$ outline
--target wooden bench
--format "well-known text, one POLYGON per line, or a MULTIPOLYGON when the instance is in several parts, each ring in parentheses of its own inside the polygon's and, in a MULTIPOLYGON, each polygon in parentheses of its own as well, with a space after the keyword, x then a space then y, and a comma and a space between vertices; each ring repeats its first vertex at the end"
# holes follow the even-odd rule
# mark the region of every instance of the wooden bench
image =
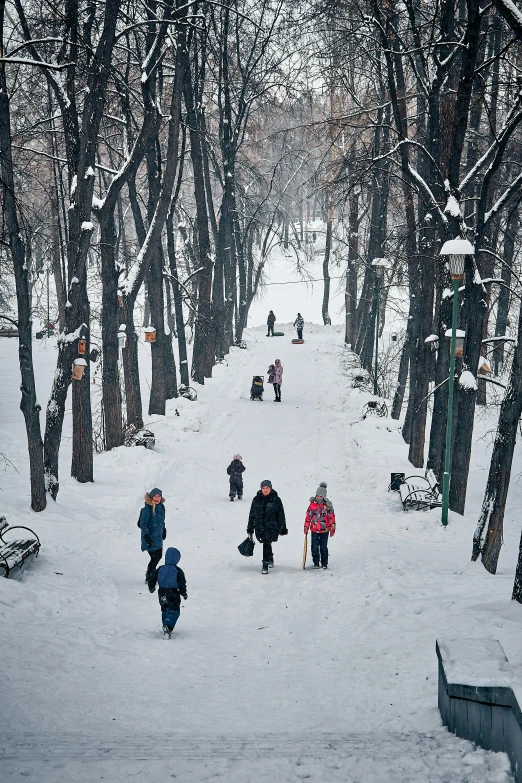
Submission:
POLYGON ((11 328, 0 328, 0 337, 19 337, 19 333, 17 329, 11 328))
POLYGON ((431 469, 427 469, 424 476, 412 476, 406 477, 399 488, 399 492, 405 512, 410 509, 421 510, 426 510, 441 506, 440 489, 439 481, 431 469))
POLYGON ((3 576, 7 578, 12 570, 17 566, 21 568, 24 562, 29 556, 33 554, 37 556, 39 552, 41 544, 39 539, 35 532, 28 528, 23 526, 9 526, 5 517, 0 517, 0 576, 3 569, 3 576), (10 533, 15 530, 27 530, 33 537, 20 538, 5 540, 4 535, 10 533))

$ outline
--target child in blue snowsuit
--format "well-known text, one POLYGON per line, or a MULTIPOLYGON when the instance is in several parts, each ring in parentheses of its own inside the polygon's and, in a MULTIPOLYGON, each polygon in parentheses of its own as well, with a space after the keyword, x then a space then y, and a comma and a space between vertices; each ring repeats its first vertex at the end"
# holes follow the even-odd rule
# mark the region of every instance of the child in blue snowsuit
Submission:
POLYGON ((243 479, 242 475, 245 470, 245 468, 243 464, 241 455, 236 454, 230 464, 227 468, 227 472, 230 478, 230 489, 229 493, 230 501, 234 501, 237 492, 238 499, 241 500, 243 495, 243 479))
POLYGON ((154 589, 158 583, 158 597, 161 608, 164 637, 169 639, 180 615, 180 605, 181 595, 187 601, 186 579, 182 569, 178 567, 181 555, 178 549, 169 546, 166 552, 164 565, 158 568, 151 579, 150 584, 154 589))

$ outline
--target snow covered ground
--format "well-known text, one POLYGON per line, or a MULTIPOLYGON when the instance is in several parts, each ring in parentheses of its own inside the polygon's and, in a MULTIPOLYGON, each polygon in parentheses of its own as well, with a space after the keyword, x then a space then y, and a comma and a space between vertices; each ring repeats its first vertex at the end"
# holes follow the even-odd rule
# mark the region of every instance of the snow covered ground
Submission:
MULTIPOLYGON (((45 783, 176 779, 186 781, 338 781, 366 783, 504 783, 510 779, 506 755, 481 752, 443 730, 437 708, 436 636, 498 637, 519 677, 522 673, 522 607, 510 601, 520 528, 521 489, 513 479, 499 571, 494 578, 468 559, 488 464, 485 440, 476 443, 467 516, 451 515, 448 529, 441 529, 439 511, 404 514, 397 494, 386 492, 390 470, 408 470, 407 449, 393 420, 361 418, 361 408, 370 395, 351 389, 350 378, 356 372, 353 357, 343 346, 341 327, 306 326, 304 346, 291 346, 289 324, 284 338, 266 338, 264 326, 246 332, 247 350, 234 349, 192 403, 182 398, 168 403, 168 416, 150 420, 157 439, 156 451, 123 448, 95 457, 95 484, 79 485, 68 477, 70 443, 63 443, 60 498, 39 515, 28 511, 27 470, 15 342, 0 341, 2 367, 1 448, 21 473, 8 466, 0 476, 0 510, 10 521, 35 528, 43 543, 40 557, 0 585, 0 661, 2 667, 0 725, 1 780, 45 783), (166 498, 167 544, 179 547, 190 593, 171 641, 163 640, 157 595, 150 596, 143 582, 147 556, 142 553, 136 523, 144 491, 159 485, 166 498), (275 568, 262 577, 259 544, 252 559, 241 558, 236 547, 244 539, 250 500, 263 478, 270 478, 285 504, 289 534, 274 546, 275 568), (326 480, 339 525, 331 544, 329 571, 302 570, 303 519, 308 502, 320 480, 326 480), (252 374, 263 374, 276 357, 285 365, 281 406, 273 403, 269 386, 262 404, 248 399, 252 374), (236 451, 245 460, 245 500, 229 503, 226 467, 236 451)), ((35 357, 40 398, 46 401, 55 362, 54 348, 38 343, 35 357)), ((513 476, 521 471, 520 448, 513 476)))

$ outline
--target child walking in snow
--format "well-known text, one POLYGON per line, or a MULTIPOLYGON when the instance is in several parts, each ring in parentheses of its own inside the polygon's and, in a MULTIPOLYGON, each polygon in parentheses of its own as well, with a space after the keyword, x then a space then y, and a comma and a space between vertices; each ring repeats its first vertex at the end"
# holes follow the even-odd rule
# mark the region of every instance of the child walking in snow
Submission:
POLYGON ((246 470, 243 464, 241 455, 236 454, 230 464, 227 468, 227 472, 230 477, 230 491, 229 493, 230 501, 233 502, 237 492, 238 499, 241 500, 243 495, 243 482, 242 473, 246 470))
POLYGON ((310 503, 307 510, 305 518, 304 531, 305 537, 311 529, 311 550, 314 568, 320 568, 327 569, 328 563, 328 539, 329 535, 333 537, 336 529, 336 524, 335 515, 332 503, 326 497, 327 484, 322 481, 316 491, 315 497, 310 498, 310 503))
POLYGON ((158 596, 162 614, 163 633, 165 638, 169 639, 180 615, 180 605, 181 595, 187 601, 187 593, 186 580, 183 570, 178 565, 181 555, 178 549, 171 547, 166 550, 165 563, 156 570, 151 578, 150 583, 154 591, 157 582, 158 585, 158 596))

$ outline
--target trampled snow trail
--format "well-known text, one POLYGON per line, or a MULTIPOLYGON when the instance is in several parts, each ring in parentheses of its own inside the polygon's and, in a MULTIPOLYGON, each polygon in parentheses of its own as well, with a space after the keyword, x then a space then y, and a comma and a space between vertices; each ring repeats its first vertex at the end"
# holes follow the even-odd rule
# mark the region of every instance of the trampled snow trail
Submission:
POLYGON ((435 638, 456 627, 462 636, 487 635, 501 639, 510 657, 519 626, 509 606, 488 613, 478 597, 487 588, 484 575, 468 568, 468 532, 456 523, 443 532, 434 514, 403 514, 397 496, 386 493, 390 470, 406 468, 405 448, 394 421, 361 419, 361 409, 368 396, 350 389, 351 361, 338 328, 308 328, 305 345, 292 347, 289 336, 267 339, 261 329, 248 330, 246 351, 235 349, 199 394, 199 401, 172 400, 166 418, 152 422, 158 450, 120 449, 96 458, 96 484, 85 487, 64 479, 58 503, 29 518, 12 502, 7 516, 35 524, 44 544, 39 559, 0 589, 0 616, 11 629, 0 641, 1 666, 10 678, 2 687, 0 729, 9 780, 73 781, 148 779, 167 774, 189 781, 297 780, 499 782, 509 780, 505 756, 478 752, 439 729, 435 638), (163 641, 157 595, 150 596, 143 583, 146 556, 140 552, 136 522, 144 491, 159 485, 166 498, 167 542, 180 548, 190 593, 171 641, 163 641), (236 552, 245 535, 250 500, 266 477, 283 498, 290 534, 274 545, 275 568, 262 577, 260 545, 250 560, 236 552), (301 569, 304 513, 320 480, 326 480, 338 521, 338 532, 330 544, 329 571, 301 569), (263 374, 276 357, 284 364, 282 404, 275 404, 268 384, 263 403, 248 399, 252 375, 263 374), (238 451, 246 464, 244 500, 229 503, 226 466, 238 451))

